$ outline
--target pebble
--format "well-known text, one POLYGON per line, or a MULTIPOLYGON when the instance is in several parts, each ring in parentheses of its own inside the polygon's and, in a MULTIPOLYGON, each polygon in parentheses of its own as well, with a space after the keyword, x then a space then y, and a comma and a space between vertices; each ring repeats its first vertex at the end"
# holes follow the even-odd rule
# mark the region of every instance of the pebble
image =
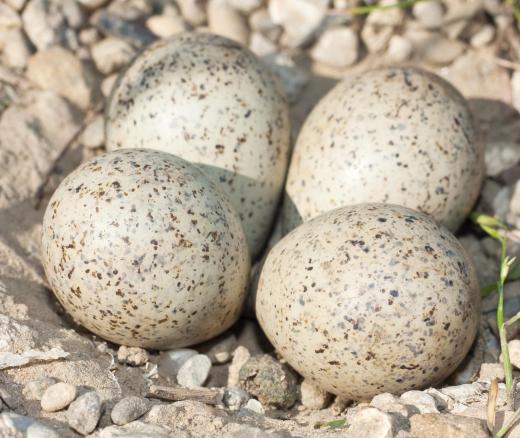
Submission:
POLYGON ((511 364, 512 364, 514 368, 519 369, 520 369, 520 340, 516 339, 515 339, 508 342, 508 347, 511 364))
POLYGON ((155 35, 160 38, 168 38, 179 33, 186 31, 187 29, 186 23, 184 21, 181 16, 169 15, 164 14, 162 15, 154 15, 150 17, 146 20, 146 25, 149 30, 155 35))
POLYGON ((479 419, 449 414, 422 414, 413 416, 410 420, 412 437, 445 438, 445 437, 458 438, 463 438, 467 437, 476 438, 484 438, 489 437, 485 421, 479 419))
POLYGON ((146 414, 149 409, 149 403, 143 398, 135 396, 129 396, 122 399, 116 403, 111 412, 111 418, 114 424, 121 426, 131 422, 146 414))
POLYGON ((90 22, 103 33, 125 40, 137 48, 141 48, 148 45, 156 39, 156 36, 145 27, 137 21, 127 21, 102 9, 98 12, 96 12, 90 22))
POLYGON ((11 394, 7 392, 4 388, 0 387, 0 401, 8 408, 12 410, 14 410, 18 407, 18 403, 11 394))
POLYGON ((239 429, 232 432, 225 433, 222 438, 291 438, 294 436, 287 431, 277 431, 273 432, 264 430, 257 427, 252 426, 248 425, 240 425, 239 429))
POLYGON ((503 382, 505 378, 504 370, 502 364, 498 363, 483 363, 481 366, 479 376, 479 381, 490 382, 496 378, 499 382, 503 382))
POLYGON ((39 422, 35 419, 30 417, 18 415, 18 414, 5 412, 5 413, 0 414, 0 435, 4 438, 20 438, 24 437, 29 438, 60 438, 61 436, 57 431, 39 422))
POLYGON ((301 384, 300 390, 301 392, 301 401, 303 406, 309 409, 320 410, 325 408, 329 405, 332 400, 332 395, 326 391, 318 387, 308 380, 306 378, 301 384))
POLYGON ((370 403, 370 406, 374 407, 381 410, 385 410, 384 407, 390 404, 400 403, 399 402, 399 398, 392 394, 388 393, 382 393, 373 397, 370 403))
POLYGON ((449 410, 453 408, 454 402, 452 398, 444 394, 437 389, 433 388, 429 388, 424 391, 425 392, 433 397, 436 403, 437 409, 440 411, 444 411, 449 410))
POLYGON ((283 31, 283 28, 279 25, 273 22, 269 13, 267 9, 261 8, 252 13, 249 17, 249 25, 252 30, 266 36, 270 41, 277 42, 283 31))
POLYGON ((146 350, 142 348, 138 347, 134 347, 120 346, 117 353, 117 359, 119 363, 126 364, 132 366, 142 366, 146 364, 149 360, 149 356, 146 350))
POLYGON ((158 362, 158 371, 159 375, 166 378, 175 379, 180 369, 185 362, 190 358, 198 354, 198 352, 194 350, 190 349, 178 349, 176 350, 165 351, 160 354, 158 362))
POLYGON ((51 412, 55 412, 64 409, 72 403, 77 396, 77 389, 75 385, 63 382, 58 382, 48 387, 43 394, 41 401, 41 406, 44 411, 51 412))
POLYGON ((483 47, 483 46, 487 45, 492 42, 495 36, 495 27, 492 25, 484 25, 480 30, 471 37, 470 42, 471 46, 475 48, 483 47))
POLYGON ((27 40, 27 39, 22 31, 18 29, 6 31, 0 31, 0 50, 2 63, 8 66, 15 68, 22 69, 26 67, 29 58, 31 54, 31 49, 27 40))
POLYGON ((504 137, 505 138, 487 138, 485 154, 486 172, 487 176, 495 177, 500 175, 501 173, 510 168, 520 161, 520 148, 517 142, 504 137))
MULTIPOLYGON (((111 426, 101 429, 98 434, 98 438, 171 438, 172 436, 169 430, 161 426, 140 421, 134 421, 123 426, 111 426)), ((192 436, 188 433, 184 434, 176 429, 174 437, 177 438, 189 438, 192 436)))
POLYGON ((230 5, 237 10, 247 15, 248 15, 255 10, 261 7, 263 3, 263 0, 227 0, 230 5))
POLYGON ((444 65, 449 64, 461 55, 465 49, 465 45, 461 41, 448 39, 440 33, 420 30, 414 30, 405 34, 405 37, 411 41, 414 47, 414 52, 417 54, 427 62, 433 64, 444 65))
POLYGON ((244 416, 251 415, 251 413, 261 415, 265 414, 265 410, 262 404, 262 403, 255 399, 249 399, 245 405, 239 410, 239 416, 244 416))
POLYGON ((239 388, 233 387, 227 387, 224 391, 222 400, 224 405, 229 409, 233 411, 236 411, 243 407, 250 399, 249 394, 245 391, 239 388))
POLYGON ((113 74, 104 78, 101 84, 101 91, 104 97, 107 98, 109 97, 112 91, 114 85, 118 77, 118 74, 113 74))
POLYGON ((440 389, 441 393, 448 396, 456 402, 465 403, 472 400, 478 400, 478 399, 482 393, 482 386, 477 383, 472 383, 470 384, 465 384, 454 386, 445 387, 440 389))
POLYGON ((4 3, 0 3, 0 31, 4 32, 9 30, 18 29, 22 27, 22 22, 18 14, 8 5, 4 3))
POLYGON ((438 1, 424 1, 416 3, 413 7, 412 12, 414 16, 424 29, 436 29, 440 28, 443 24, 444 20, 444 8, 442 4, 438 1))
POLYGON ((59 46, 56 46, 49 49, 37 52, 29 59, 27 71, 27 77, 33 82, 41 88, 45 90, 50 90, 64 97, 74 104, 83 109, 87 108, 91 105, 95 98, 98 86, 98 77, 69 51, 59 46))
POLYGON ((24 9, 22 15, 24 30, 30 40, 38 50, 44 50, 49 48, 54 45, 64 44, 65 40, 65 34, 66 24, 60 3, 52 0, 30 0, 24 9))
POLYGON ((464 32, 474 15, 481 11, 483 7, 482 1, 451 0, 445 3, 446 9, 444 20, 443 31, 450 39, 455 40, 464 32))
POLYGON ((356 32, 352 29, 348 27, 339 27, 326 30, 320 37, 317 43, 312 49, 310 54, 314 61, 336 68, 344 68, 354 64, 357 60, 359 55, 359 40, 356 32))
POLYGON ((103 146, 104 142, 104 117, 101 115, 97 115, 87 126, 83 132, 82 137, 82 142, 84 146, 92 149, 97 148, 103 146))
POLYGON ((176 4, 177 3, 185 20, 192 25, 197 27, 203 25, 207 20, 204 0, 177 0, 176 4))
POLYGON ((91 46, 97 42, 101 39, 101 35, 100 33, 96 28, 92 27, 88 27, 80 31, 78 37, 80 43, 85 46, 91 46))
POLYGON ((251 34, 249 46, 250 50, 258 56, 261 57, 274 53, 278 50, 276 45, 272 41, 266 37, 262 33, 254 32, 251 34))
POLYGON ((392 36, 394 32, 393 27, 389 26, 381 26, 365 22, 361 32, 361 37, 365 45, 370 53, 378 52, 384 50, 392 36))
POLYGON ((132 60, 136 53, 135 49, 126 41, 112 37, 108 37, 94 44, 91 49, 92 58, 98 70, 105 75, 107 75, 117 71, 128 64, 132 60))
POLYGON ((266 354, 251 357, 241 368, 239 374, 239 386, 265 405, 275 406, 281 408, 291 408, 295 403, 299 394, 296 374, 285 364, 281 363, 271 356, 266 354))
POLYGON ((77 0, 62 0, 62 11, 68 26, 73 29, 77 29, 83 27, 86 22, 86 17, 84 13, 82 8, 78 4, 77 0))
POLYGON ((105 5, 108 1, 109 0, 77 0, 80 4, 88 9, 92 10, 97 9, 105 5))
POLYGON ((249 29, 246 21, 244 17, 225 0, 209 0, 207 7, 207 18, 210 31, 214 33, 228 38, 238 42, 247 47, 249 40, 249 29))
POLYGON ((512 101, 514 108, 518 111, 520 111, 520 72, 519 70, 515 70, 512 75, 511 79, 512 95, 512 101))
POLYGON ((417 408, 421 414, 432 413, 437 413, 439 412, 436 405, 435 399, 430 395, 422 391, 412 390, 406 392, 402 394, 400 398, 400 402, 407 405, 411 405, 417 408))
POLYGON ((58 383, 58 380, 52 377, 45 376, 41 378, 29 381, 24 387, 24 396, 31 400, 41 400, 46 390, 52 385, 58 383))
POLYGON ((208 356, 201 354, 197 354, 187 359, 180 368, 177 374, 177 384, 190 388, 203 386, 209 375, 211 368, 211 361, 208 356))
POLYGON ((6 3, 12 8, 17 11, 18 11, 22 10, 25 5, 26 1, 27 0, 6 0, 6 3))
POLYGON ((411 42, 407 39, 399 35, 393 35, 389 41, 388 45, 387 54, 389 59, 393 62, 398 63, 403 62, 407 60, 411 57, 413 50, 413 46, 411 42))
POLYGON ((102 402, 98 394, 94 391, 90 391, 77 398, 69 407, 67 411, 67 420, 70 427, 81 434, 86 435, 93 432, 99 421, 102 411, 102 402))
POLYGON ((240 370, 245 363, 250 359, 251 355, 249 351, 246 347, 239 345, 234 351, 232 355, 232 360, 228 372, 228 378, 227 387, 238 387, 239 383, 239 376, 240 370))
POLYGON ((371 407, 367 407, 359 410, 348 420, 349 427, 348 432, 350 436, 355 437, 386 438, 393 437, 393 432, 396 428, 396 419, 390 414, 383 412, 378 409, 371 407))
POLYGON ((288 47, 295 48, 305 44, 321 25, 326 15, 328 3, 328 0, 271 0, 268 5, 269 13, 273 22, 282 26, 284 30, 283 41, 288 47))
POLYGON ((201 350, 209 357, 213 364, 224 364, 228 362, 232 359, 232 351, 236 348, 237 344, 237 340, 236 336, 232 333, 227 333, 222 336, 210 341, 203 346, 200 346, 201 350))

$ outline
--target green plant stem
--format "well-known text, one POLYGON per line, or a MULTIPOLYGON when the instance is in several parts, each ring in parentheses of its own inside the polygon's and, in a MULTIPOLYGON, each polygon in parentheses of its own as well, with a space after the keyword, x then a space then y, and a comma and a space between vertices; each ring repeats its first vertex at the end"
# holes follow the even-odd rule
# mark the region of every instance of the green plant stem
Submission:
POLYGON ((501 438, 505 436, 510 429, 520 418, 520 410, 519 410, 517 411, 516 411, 512 419, 498 431, 492 436, 495 438, 501 438))
POLYGON ((377 4, 373 5, 361 6, 350 8, 347 9, 347 12, 353 15, 361 15, 368 14, 371 12, 378 10, 384 10, 396 8, 400 8, 404 9, 414 5, 414 4, 422 1, 427 1, 425 0, 405 0, 391 4, 381 5, 377 4))

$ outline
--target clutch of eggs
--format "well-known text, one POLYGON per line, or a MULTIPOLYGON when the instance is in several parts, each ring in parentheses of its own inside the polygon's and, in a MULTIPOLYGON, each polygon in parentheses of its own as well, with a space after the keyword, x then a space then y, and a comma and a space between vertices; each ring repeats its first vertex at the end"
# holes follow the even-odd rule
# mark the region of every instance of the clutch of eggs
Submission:
POLYGON ((180 347, 202 342, 226 330, 237 320, 243 304, 250 267, 249 252, 240 220, 224 194, 201 170, 180 158, 164 152, 142 149, 125 149, 102 155, 83 164, 64 179, 50 200, 43 220, 42 259, 47 278, 58 300, 77 322, 101 337, 119 344, 159 349, 180 347))
POLYGON ((399 393, 436 384, 446 378, 462 361, 471 347, 479 326, 480 295, 476 270, 458 240, 445 228, 428 216, 405 207, 388 204, 369 203, 332 210, 299 226, 277 243, 267 256, 260 275, 256 298, 256 313, 262 328, 279 353, 303 376, 329 392, 354 400, 367 399, 382 392, 399 393))
POLYGON ((340 82, 318 103, 304 123, 296 143, 287 178, 283 217, 284 231, 289 231, 299 224, 331 209, 366 202, 378 202, 398 204, 429 214, 453 231, 459 227, 469 213, 479 193, 484 174, 483 150, 477 139, 476 132, 468 106, 458 91, 447 82, 434 74, 413 68, 385 68, 367 72, 340 82))
POLYGON ((186 33, 151 45, 138 56, 115 85, 107 110, 106 131, 106 145, 108 150, 123 148, 151 148, 172 153, 200 166, 209 176, 219 183, 240 216, 252 256, 257 256, 268 236, 283 187, 288 162, 290 133, 288 106, 271 73, 252 52, 227 38, 207 33, 186 33))

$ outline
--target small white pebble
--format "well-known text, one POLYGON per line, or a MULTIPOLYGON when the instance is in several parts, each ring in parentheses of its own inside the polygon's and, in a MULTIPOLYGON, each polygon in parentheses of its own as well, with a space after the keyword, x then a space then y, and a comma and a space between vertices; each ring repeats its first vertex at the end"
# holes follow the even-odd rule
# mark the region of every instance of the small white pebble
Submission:
POLYGON ((191 357, 182 365, 177 374, 177 381, 179 385, 190 388, 203 386, 209 375, 211 368, 211 361, 207 355, 198 354, 191 357))
POLYGON ((60 382, 48 387, 43 394, 41 401, 41 406, 44 411, 51 412, 62 410, 71 404, 77 396, 77 390, 76 386, 64 382, 60 382))

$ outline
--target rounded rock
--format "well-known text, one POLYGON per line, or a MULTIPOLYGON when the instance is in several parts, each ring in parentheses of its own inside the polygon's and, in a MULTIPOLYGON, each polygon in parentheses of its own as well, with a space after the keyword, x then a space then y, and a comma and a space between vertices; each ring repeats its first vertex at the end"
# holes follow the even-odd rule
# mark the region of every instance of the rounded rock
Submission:
POLYGON ((431 215, 451 230, 456 230, 466 218, 478 196, 484 173, 483 149, 477 140, 476 132, 468 106, 461 94, 448 83, 436 75, 418 69, 397 67, 374 70, 341 82, 320 101, 304 123, 296 144, 287 178, 283 217, 283 227, 286 232, 303 222, 335 208, 367 202, 380 202, 403 205, 431 215))
POLYGON ((386 204, 363 204, 334 210, 303 224, 282 239, 269 253, 261 273, 256 298, 257 317, 265 333, 277 350, 296 371, 329 392, 351 399, 367 399, 382 392, 399 393, 436 384, 453 372, 469 351, 479 326, 480 296, 476 270, 461 245, 451 233, 428 216, 405 207, 386 204))
POLYGON ((268 235, 276 210, 288 162, 290 129, 287 104, 270 71, 248 50, 227 38, 206 33, 187 33, 153 44, 138 56, 115 86, 107 109, 106 144, 108 150, 123 148, 150 148, 172 153, 198 165, 223 188, 240 216, 253 257, 258 254, 268 235))
POLYGON ((173 155, 158 151, 131 149, 104 154, 83 164, 62 182, 50 200, 43 221, 42 256, 44 268, 54 293, 65 308, 80 324, 107 340, 128 346, 160 349, 175 348, 198 343, 218 335, 232 325, 239 316, 244 299, 250 265, 247 245, 239 219, 224 194, 196 167, 173 155))
POLYGON ((99 395, 93 390, 82 395, 70 405, 67 411, 67 420, 70 427, 83 435, 87 435, 94 431, 98 423, 102 413, 103 405, 99 395))
POLYGON ((139 418, 145 414, 149 409, 149 403, 145 399, 135 396, 130 396, 122 399, 116 403, 111 412, 111 418, 114 424, 122 426, 139 418))
POLYGON ((48 387, 43 394, 41 401, 41 406, 44 411, 51 412, 55 412, 63 409, 70 405, 73 402, 77 395, 77 390, 76 386, 63 382, 58 382, 48 387))
POLYGON ((197 354, 187 359, 180 368, 177 374, 177 381, 179 385, 190 388, 203 386, 204 382, 207 380, 212 366, 211 361, 208 356, 201 354, 197 354))

